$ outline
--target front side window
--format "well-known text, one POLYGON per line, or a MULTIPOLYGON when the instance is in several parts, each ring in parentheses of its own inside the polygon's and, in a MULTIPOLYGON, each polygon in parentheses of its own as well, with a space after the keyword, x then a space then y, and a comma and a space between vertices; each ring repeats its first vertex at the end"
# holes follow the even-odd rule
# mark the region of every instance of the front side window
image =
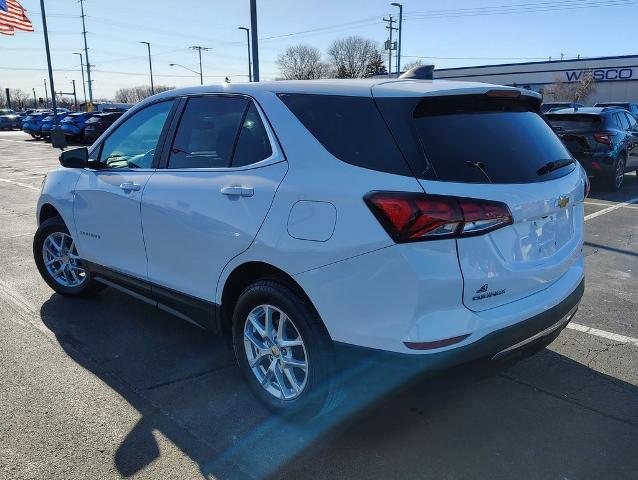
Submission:
POLYGON ((168 163, 169 169, 220 168, 230 166, 238 135, 250 101, 242 97, 214 96, 189 98, 177 130, 168 163))
POLYGON ((136 113, 119 126, 103 143, 99 161, 101 168, 151 168, 156 148, 167 118, 173 104, 172 100, 152 105, 136 113))

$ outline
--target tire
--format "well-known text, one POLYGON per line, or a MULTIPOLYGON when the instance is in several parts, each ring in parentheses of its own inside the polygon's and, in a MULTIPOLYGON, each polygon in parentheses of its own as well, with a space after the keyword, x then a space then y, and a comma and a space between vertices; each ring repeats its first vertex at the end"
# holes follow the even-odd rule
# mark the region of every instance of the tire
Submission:
POLYGON ((332 374, 335 370, 335 356, 332 341, 314 309, 283 283, 271 280, 260 280, 246 288, 235 305, 232 323, 233 346, 238 365, 251 390, 260 401, 273 412, 283 414, 292 419, 306 419, 332 410, 341 401, 341 389, 332 374), (268 343, 258 334, 254 322, 249 321, 249 314, 261 327, 265 327, 265 313, 269 308, 271 313, 272 337, 275 341, 268 343), (283 340, 275 338, 282 320, 282 315, 286 317, 283 340), (264 358, 255 364, 256 374, 249 364, 249 356, 264 358), (287 363, 286 359, 306 364, 306 370, 287 363), (248 340, 247 335, 251 336, 263 347, 272 347, 257 350, 256 344, 248 340), (258 374, 267 382, 269 390, 259 382, 258 374), (285 348, 289 343, 300 340, 303 344, 285 348), (290 374, 300 388, 296 392, 290 374))
POLYGON ((106 287, 92 279, 90 271, 83 264, 72 244, 73 241, 66 226, 60 217, 53 217, 42 223, 38 228, 34 236, 33 247, 34 260, 41 276, 50 287, 59 294, 66 296, 88 296, 106 287), (45 262, 45 254, 50 260, 61 252, 54 247, 55 242, 63 247, 62 252, 67 251, 59 255, 62 260, 55 260, 49 268, 45 262), (60 270, 61 277, 55 278, 51 270, 60 270), (49 238, 53 240, 54 244, 47 242, 49 238), (63 283, 61 276, 67 280, 63 283), (75 254, 69 254, 72 250, 75 254), (53 251, 56 255, 51 254, 53 251))
POLYGON ((606 181, 608 190, 616 192, 621 190, 622 186, 624 182, 624 175, 626 167, 627 157, 627 153, 621 152, 618 156, 614 164, 613 172, 608 175, 607 182, 606 181))

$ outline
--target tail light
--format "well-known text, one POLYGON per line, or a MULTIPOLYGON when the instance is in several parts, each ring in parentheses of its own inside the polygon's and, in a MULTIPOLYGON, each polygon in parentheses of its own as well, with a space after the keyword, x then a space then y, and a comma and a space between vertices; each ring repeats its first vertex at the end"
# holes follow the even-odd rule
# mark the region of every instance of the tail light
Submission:
POLYGON ((395 242, 400 243, 477 235, 489 232, 513 223, 511 212, 505 203, 486 200, 429 194, 398 192, 371 192, 365 196, 365 201, 387 232, 395 242))
POLYGON ((611 145, 613 138, 615 135, 615 133, 609 132, 598 132, 593 134, 594 140, 598 143, 599 143, 607 145, 611 145))

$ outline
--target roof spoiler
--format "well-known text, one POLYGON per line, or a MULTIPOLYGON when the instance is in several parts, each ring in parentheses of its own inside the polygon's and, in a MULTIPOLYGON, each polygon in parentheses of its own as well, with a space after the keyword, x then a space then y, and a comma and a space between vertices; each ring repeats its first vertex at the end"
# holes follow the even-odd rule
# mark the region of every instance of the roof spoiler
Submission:
POLYGON ((434 65, 421 65, 413 68, 405 72, 397 78, 401 79, 414 79, 429 80, 433 80, 434 65))

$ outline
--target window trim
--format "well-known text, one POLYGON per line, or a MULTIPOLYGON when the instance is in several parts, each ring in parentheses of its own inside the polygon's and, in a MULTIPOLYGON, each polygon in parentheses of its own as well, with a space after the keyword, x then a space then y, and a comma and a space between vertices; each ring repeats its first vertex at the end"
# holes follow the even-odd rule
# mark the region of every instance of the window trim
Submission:
MULTIPOLYGON (((179 109, 173 117, 171 127, 167 132, 167 136, 163 147, 163 152, 157 170, 171 172, 233 172, 246 170, 250 170, 282 162, 287 160, 282 148, 274 132, 274 130, 259 102, 253 97, 249 95, 241 93, 230 93, 213 92, 209 93, 200 93, 188 94, 180 98, 179 109), (180 123, 189 99, 203 97, 236 97, 245 99, 249 102, 244 115, 246 114, 250 106, 250 102, 254 103, 267 135, 271 146, 272 154, 267 158, 252 164, 241 166, 232 166, 232 157, 230 166, 224 167, 183 168, 175 169, 168 168, 170 153, 180 123)), ((241 127, 235 140, 235 145, 238 141, 241 127)), ((233 149, 233 157, 235 152, 236 144, 233 149)))
POLYGON ((156 100, 137 108, 134 107, 130 109, 110 126, 104 134, 108 134, 96 145, 91 147, 89 151, 89 159, 93 154, 97 153, 97 158, 95 162, 96 167, 91 170, 102 172, 111 172, 115 171, 120 172, 149 172, 154 171, 158 168, 159 162, 165 146, 165 137, 173 121, 179 102, 180 97, 170 97, 156 100), (148 108, 163 102, 174 102, 168 114, 167 118, 158 139, 157 145, 153 160, 150 168, 100 168, 100 163, 99 159, 101 156, 104 144, 126 121, 138 113, 148 108))

